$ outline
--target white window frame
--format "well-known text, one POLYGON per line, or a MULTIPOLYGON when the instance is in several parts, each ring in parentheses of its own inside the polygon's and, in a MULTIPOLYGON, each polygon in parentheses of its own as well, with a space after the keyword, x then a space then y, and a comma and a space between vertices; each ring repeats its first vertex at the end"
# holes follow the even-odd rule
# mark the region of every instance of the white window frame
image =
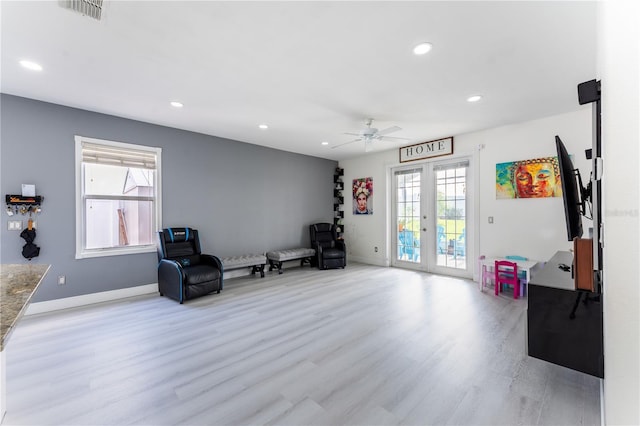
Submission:
POLYGON ((156 163, 154 177, 154 213, 152 217, 153 222, 152 227, 156 232, 160 229, 161 223, 162 202, 161 197, 161 148, 98 139, 75 135, 76 197, 76 251, 75 258, 79 259, 156 252, 157 249, 155 243, 143 245, 89 249, 85 249, 86 224, 84 206, 85 202, 83 171, 83 142, 129 150, 142 151, 156 154, 156 163))

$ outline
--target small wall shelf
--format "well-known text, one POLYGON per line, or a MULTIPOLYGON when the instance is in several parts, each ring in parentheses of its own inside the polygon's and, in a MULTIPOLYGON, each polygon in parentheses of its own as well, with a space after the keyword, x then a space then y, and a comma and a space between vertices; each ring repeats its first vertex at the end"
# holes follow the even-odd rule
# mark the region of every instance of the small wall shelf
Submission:
POLYGON ((6 205, 40 205, 44 198, 43 196, 24 197, 20 195, 12 195, 6 194, 6 205))
POLYGON ((341 207, 344 203, 344 195, 343 197, 344 183, 342 178, 344 175, 344 170, 341 168, 336 168, 334 174, 333 180, 334 184, 334 223, 337 228, 338 238, 342 238, 343 232, 343 226, 344 210, 341 209, 341 207))

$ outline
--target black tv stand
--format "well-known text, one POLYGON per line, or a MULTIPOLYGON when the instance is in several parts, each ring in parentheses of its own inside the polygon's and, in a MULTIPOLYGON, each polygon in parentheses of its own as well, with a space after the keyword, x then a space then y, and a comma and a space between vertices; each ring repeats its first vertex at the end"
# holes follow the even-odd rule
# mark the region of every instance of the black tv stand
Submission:
POLYGON ((533 357, 602 378, 604 377, 603 320, 602 299, 600 294, 575 289, 574 279, 571 272, 559 269, 557 265, 562 263, 571 265, 573 261, 573 253, 560 251, 556 253, 546 264, 544 268, 534 274, 528 286, 527 333, 528 354, 533 357))
POLYGON ((589 296, 589 292, 583 291, 578 291, 578 294, 572 310, 569 316, 569 318, 573 320, 576 316, 575 314, 582 296, 584 296, 583 304, 586 306, 587 305, 589 301, 598 302, 600 302, 600 295, 594 296, 589 296))

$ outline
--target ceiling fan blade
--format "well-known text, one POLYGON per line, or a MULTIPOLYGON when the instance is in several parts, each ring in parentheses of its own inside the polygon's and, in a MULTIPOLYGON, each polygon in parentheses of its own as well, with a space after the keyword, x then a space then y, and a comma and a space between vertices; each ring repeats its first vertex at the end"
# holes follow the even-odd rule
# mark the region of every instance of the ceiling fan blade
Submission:
POLYGON ((360 133, 356 133, 346 132, 342 134, 356 136, 360 136, 360 133))
POLYGON ((377 136, 383 136, 403 129, 397 126, 393 126, 386 129, 381 130, 377 132, 377 136))
POLYGON ((408 138, 394 137, 388 136, 382 136, 378 139, 391 140, 411 140, 408 138))
POLYGON ((355 142, 362 140, 363 139, 360 138, 352 140, 348 142, 347 142, 332 146, 331 149, 333 149, 355 142))

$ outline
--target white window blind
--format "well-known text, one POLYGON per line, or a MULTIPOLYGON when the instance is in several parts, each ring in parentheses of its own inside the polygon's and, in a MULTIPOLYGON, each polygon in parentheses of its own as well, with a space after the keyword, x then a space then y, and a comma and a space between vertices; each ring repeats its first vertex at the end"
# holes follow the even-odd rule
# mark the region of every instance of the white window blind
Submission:
POLYGON ((415 173, 420 173, 422 170, 422 168, 415 168, 411 169, 407 169, 395 171, 394 174, 397 176, 414 174, 415 173))
POLYGON ((469 167, 469 161, 467 160, 462 160, 462 161, 451 163, 437 164, 433 166, 433 170, 436 171, 450 170, 452 169, 465 168, 469 167))
POLYGON ((156 153, 148 150, 144 151, 130 148, 122 148, 118 146, 92 143, 93 142, 82 141, 82 162, 87 163, 109 164, 127 167, 143 168, 148 169, 156 169, 157 157, 156 153))

